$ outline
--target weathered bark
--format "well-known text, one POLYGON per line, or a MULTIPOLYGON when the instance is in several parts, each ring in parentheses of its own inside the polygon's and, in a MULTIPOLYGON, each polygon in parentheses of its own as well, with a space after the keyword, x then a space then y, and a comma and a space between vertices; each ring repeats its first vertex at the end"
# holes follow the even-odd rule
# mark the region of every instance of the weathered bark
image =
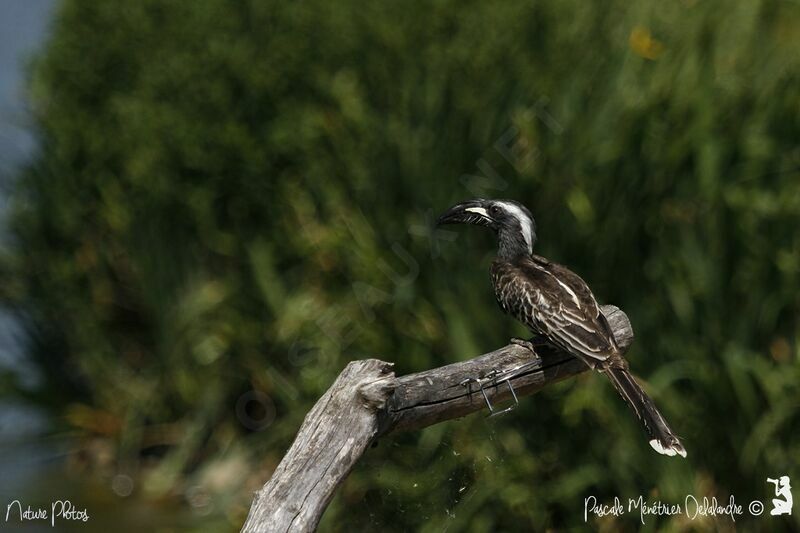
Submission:
MULTIPOLYGON (((519 345, 510 344, 500 349, 469 360, 397 378, 391 370, 393 364, 373 359, 351 362, 307 415, 294 442, 269 480, 256 494, 242 532, 307 532, 315 529, 336 489, 344 480, 370 444, 378 437, 396 430, 415 430, 446 420, 460 417, 487 407, 478 385, 465 382, 470 378, 481 378, 485 394, 493 404, 512 398, 510 384, 518 397, 532 394, 547 385, 581 373, 589 368, 579 360, 551 347, 537 347, 535 353, 519 345)), ((633 340, 633 332, 626 315, 615 306, 603 306, 603 310, 614 332, 620 348, 625 352, 633 340)))
POLYGON ((337 487, 348 474, 378 432, 377 411, 382 408, 392 389, 394 378, 390 363, 369 359, 349 363, 333 384, 307 415, 294 442, 266 485, 256 493, 248 518, 243 528, 245 532, 268 531, 313 531, 337 487), (370 394, 358 393, 363 386, 370 394))

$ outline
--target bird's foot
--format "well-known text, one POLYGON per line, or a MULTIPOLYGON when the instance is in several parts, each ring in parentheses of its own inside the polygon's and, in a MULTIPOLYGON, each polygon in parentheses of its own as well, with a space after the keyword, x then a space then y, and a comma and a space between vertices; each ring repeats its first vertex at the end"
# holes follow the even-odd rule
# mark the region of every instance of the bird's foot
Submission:
POLYGON ((535 348, 538 346, 543 346, 547 344, 547 342, 543 336, 537 335, 526 340, 518 337, 512 337, 509 342, 516 345, 522 346, 530 351, 535 353, 535 348))
POLYGON ((514 409, 520 403, 509 377, 500 379, 498 384, 498 377, 504 373, 496 369, 492 369, 487 375, 482 378, 476 378, 470 377, 463 380, 460 384, 468 388, 469 394, 472 395, 472 384, 476 383, 489 411, 488 417, 494 417, 508 412, 514 409), (486 392, 486 384, 488 383, 492 386, 498 387, 501 382, 506 383, 515 403, 501 410, 497 410, 492 404, 486 392))

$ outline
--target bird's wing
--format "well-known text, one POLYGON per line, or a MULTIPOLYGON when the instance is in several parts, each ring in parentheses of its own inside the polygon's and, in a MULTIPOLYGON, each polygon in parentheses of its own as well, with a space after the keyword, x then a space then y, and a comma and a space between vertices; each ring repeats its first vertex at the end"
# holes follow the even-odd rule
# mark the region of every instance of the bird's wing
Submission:
POLYGON ((531 310, 528 320, 524 320, 528 326, 538 330, 553 342, 574 355, 581 357, 589 364, 603 361, 618 351, 612 331, 605 317, 601 312, 594 296, 585 281, 564 266, 534 257, 518 264, 518 279, 526 286, 521 290, 530 294, 531 310))

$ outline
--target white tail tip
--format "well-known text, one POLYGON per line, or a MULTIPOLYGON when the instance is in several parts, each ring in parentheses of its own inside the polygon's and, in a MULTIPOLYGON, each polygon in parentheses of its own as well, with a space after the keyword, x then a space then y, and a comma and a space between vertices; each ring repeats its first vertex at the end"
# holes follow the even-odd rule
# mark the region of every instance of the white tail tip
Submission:
POLYGON ((653 439, 648 442, 654 450, 660 454, 670 456, 674 456, 679 455, 684 458, 688 455, 686 451, 679 443, 665 448, 662 444, 658 439, 653 439))

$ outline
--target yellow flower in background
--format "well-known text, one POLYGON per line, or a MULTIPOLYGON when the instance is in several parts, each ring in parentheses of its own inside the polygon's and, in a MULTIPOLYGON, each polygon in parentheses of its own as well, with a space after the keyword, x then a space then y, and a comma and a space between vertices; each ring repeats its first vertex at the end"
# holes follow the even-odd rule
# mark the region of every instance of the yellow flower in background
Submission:
POLYGON ((653 37, 649 29, 642 26, 635 26, 631 32, 629 39, 629 44, 632 50, 638 55, 647 59, 654 60, 658 58, 663 52, 665 48, 662 43, 653 37))

